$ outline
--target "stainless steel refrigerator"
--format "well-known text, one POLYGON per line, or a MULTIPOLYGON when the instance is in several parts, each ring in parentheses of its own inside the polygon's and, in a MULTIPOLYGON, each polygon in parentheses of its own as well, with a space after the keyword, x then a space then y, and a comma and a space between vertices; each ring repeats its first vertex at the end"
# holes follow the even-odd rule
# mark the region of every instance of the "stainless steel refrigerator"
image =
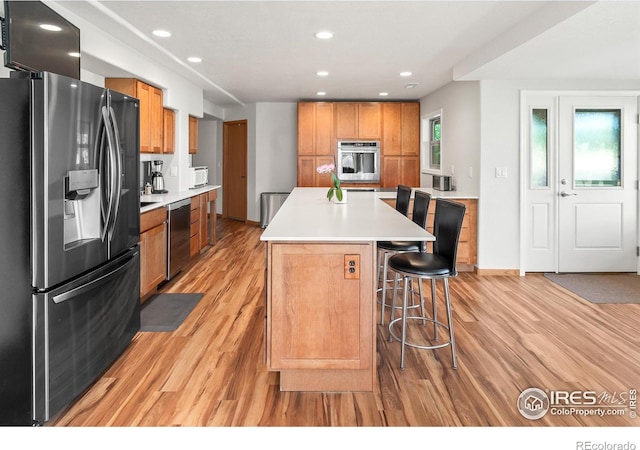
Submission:
POLYGON ((135 98, 63 76, 47 73, 26 75, 16 72, 10 78, 0 79, 0 266, 0 425, 39 425, 53 418, 67 407, 101 375, 127 347, 140 327, 139 276, 139 103, 135 98))

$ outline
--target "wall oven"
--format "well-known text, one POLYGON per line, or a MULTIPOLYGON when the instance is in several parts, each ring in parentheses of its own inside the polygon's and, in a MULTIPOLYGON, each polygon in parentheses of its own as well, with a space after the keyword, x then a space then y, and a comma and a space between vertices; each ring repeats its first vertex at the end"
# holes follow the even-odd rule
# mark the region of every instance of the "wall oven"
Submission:
POLYGON ((337 173, 340 181, 349 182, 363 182, 374 183, 380 181, 380 141, 339 141, 337 155, 337 173))

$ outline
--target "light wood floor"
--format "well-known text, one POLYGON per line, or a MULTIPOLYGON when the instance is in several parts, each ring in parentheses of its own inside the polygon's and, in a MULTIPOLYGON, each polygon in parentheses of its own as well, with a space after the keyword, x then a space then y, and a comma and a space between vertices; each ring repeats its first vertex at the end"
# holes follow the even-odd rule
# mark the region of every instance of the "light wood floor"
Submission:
POLYGON ((201 292, 206 294, 176 333, 138 333, 125 353, 68 411, 48 424, 54 426, 458 426, 613 426, 640 425, 640 419, 623 416, 589 417, 549 414, 535 422, 520 416, 515 403, 522 390, 533 386, 546 390, 588 390, 612 394, 640 387, 640 305, 595 305, 566 292, 538 274, 524 277, 481 277, 467 272, 450 281, 458 352, 458 370, 451 369, 449 348, 435 351, 408 349, 405 371, 399 369, 399 342, 387 343, 387 329, 378 326, 378 389, 372 393, 280 393, 277 374, 266 372, 263 347, 265 245, 258 240, 262 229, 232 221, 219 220, 219 242, 164 291, 173 292, 201 292))

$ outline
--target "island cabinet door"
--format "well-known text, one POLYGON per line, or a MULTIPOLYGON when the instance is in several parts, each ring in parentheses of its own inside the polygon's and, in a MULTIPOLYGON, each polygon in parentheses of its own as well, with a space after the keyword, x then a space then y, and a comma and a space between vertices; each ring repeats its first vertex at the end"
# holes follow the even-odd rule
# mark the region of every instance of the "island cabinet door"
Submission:
POLYGON ((272 243, 271 248, 269 276, 267 358, 271 370, 303 369, 367 369, 372 367, 374 355, 374 336, 373 313, 374 309, 373 256, 372 244, 290 243, 272 243))

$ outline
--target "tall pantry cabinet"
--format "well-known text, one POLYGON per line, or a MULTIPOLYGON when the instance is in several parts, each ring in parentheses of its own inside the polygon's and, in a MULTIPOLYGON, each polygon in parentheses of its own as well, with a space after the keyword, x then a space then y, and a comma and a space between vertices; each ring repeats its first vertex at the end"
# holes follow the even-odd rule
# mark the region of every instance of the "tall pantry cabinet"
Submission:
POLYGON ((298 170, 297 185, 303 187, 328 187, 332 184, 330 174, 318 174, 316 168, 321 164, 336 163, 337 144, 338 140, 379 140, 381 144, 381 177, 379 185, 385 187, 396 187, 399 183, 415 187, 419 186, 420 118, 420 104, 416 102, 298 102, 298 170))
POLYGON ((312 187, 316 186, 325 187, 331 186, 331 176, 327 174, 318 174, 316 169, 319 165, 335 163, 334 114, 333 102, 300 102, 298 106, 298 170, 297 185, 303 187, 312 187))

